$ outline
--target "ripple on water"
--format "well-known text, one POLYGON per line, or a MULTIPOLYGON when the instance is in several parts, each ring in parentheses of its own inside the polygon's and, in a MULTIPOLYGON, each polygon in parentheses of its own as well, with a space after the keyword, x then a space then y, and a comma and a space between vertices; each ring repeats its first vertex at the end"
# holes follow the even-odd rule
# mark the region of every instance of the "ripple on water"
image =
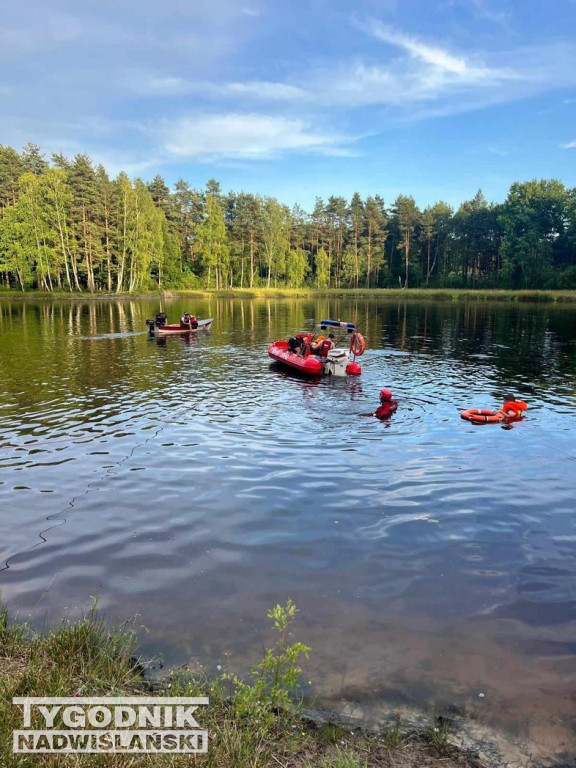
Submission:
MULTIPOLYGON (((300 606, 299 631, 313 646, 318 691, 330 696, 354 689, 358 698, 392 686, 421 703, 466 703, 481 684, 493 702, 490 716, 523 729, 532 720, 522 701, 538 700, 559 718, 570 716, 567 691, 575 675, 549 663, 550 658, 573 661, 575 521, 573 507, 575 398, 573 388, 574 354, 561 315, 524 314, 527 308, 329 304, 342 316, 365 314, 369 344, 360 378, 305 380, 268 361, 266 342, 288 334, 316 310, 307 304, 210 300, 194 310, 217 318, 212 332, 193 339, 150 340, 140 331, 157 306, 135 303, 74 310, 54 322, 50 349, 29 320, 26 341, 15 357, 8 332, 0 338, 0 361, 5 371, 0 399, 0 557, 11 566, 0 575, 1 590, 12 608, 56 617, 86 605, 93 594, 110 615, 139 615, 150 630, 149 650, 181 663, 192 655, 210 665, 231 649, 240 667, 259 644, 266 609, 291 596, 300 606), (473 426, 459 418, 460 409, 495 406, 510 388, 529 403, 527 420, 510 428, 473 426), (391 388, 400 408, 387 423, 372 418, 382 386, 391 388), (517 330, 514 346, 509 343, 510 322, 517 330)), ((175 303, 172 316, 187 308, 175 303)))

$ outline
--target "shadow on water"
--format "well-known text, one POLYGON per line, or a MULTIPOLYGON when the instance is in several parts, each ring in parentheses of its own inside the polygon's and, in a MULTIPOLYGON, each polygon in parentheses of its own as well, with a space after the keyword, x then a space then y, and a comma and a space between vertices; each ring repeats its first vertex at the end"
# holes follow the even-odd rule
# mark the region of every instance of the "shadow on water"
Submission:
POLYGON ((230 652, 234 669, 247 669, 266 638, 265 610, 291 596, 300 608, 298 632, 314 648, 307 677, 322 700, 452 707, 532 739, 545 751, 564 750, 573 742, 576 613, 574 595, 576 540, 573 494, 576 419, 574 310, 568 307, 455 303, 404 304, 327 298, 318 300, 218 300, 155 302, 0 302, 0 559, 11 566, 0 573, 0 587, 12 610, 51 620, 81 610, 95 594, 110 617, 138 616, 150 632, 143 636, 144 652, 162 652, 168 663, 196 661, 212 669, 230 652), (361 377, 307 379, 268 360, 267 343, 311 327, 319 317, 341 317, 360 323, 368 344, 361 377), (148 339, 144 320, 162 308, 174 319, 187 310, 215 319, 211 332, 188 337, 148 339), (496 408, 510 389, 529 404, 527 419, 508 431, 497 425, 476 427, 459 419, 461 408, 496 408), (389 387, 400 405, 389 421, 359 417, 375 410, 383 386, 389 387))

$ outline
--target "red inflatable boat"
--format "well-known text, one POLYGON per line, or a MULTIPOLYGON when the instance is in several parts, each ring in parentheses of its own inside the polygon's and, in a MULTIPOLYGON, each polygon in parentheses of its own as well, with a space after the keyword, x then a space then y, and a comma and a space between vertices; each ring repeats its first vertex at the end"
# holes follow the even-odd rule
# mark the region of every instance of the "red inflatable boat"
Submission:
POLYGON ((324 364, 321 359, 311 355, 304 357, 291 351, 287 341, 280 340, 272 343, 268 348, 268 355, 277 361, 309 375, 322 375, 324 371, 324 364))
POLYGON ((364 353, 365 343, 362 336, 356 329, 355 324, 329 320, 322 320, 312 333, 300 333, 291 339, 301 345, 300 350, 292 348, 290 342, 285 340, 273 341, 268 348, 268 355, 275 360, 306 375, 319 376, 324 374, 339 376, 361 374, 361 368, 354 358, 364 353), (325 354, 319 354, 310 349, 310 345, 314 340, 318 341, 318 330, 336 332, 340 331, 340 339, 334 339, 334 347, 327 350, 325 354), (351 335, 350 343, 346 337, 347 333, 351 335))

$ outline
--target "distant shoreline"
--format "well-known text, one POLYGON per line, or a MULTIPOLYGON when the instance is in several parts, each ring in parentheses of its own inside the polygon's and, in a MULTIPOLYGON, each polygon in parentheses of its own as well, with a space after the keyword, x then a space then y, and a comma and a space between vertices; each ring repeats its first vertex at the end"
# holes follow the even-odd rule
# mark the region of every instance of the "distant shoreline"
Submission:
POLYGON ((30 300, 73 301, 81 301, 168 300, 186 298, 206 299, 213 298, 262 299, 303 299, 326 298, 428 301, 482 301, 533 303, 576 303, 576 290, 509 290, 487 289, 420 289, 301 289, 279 288, 236 288, 224 290, 214 290, 200 289, 140 292, 132 294, 124 293, 82 293, 0 290, 0 300, 5 299, 24 301, 30 300))

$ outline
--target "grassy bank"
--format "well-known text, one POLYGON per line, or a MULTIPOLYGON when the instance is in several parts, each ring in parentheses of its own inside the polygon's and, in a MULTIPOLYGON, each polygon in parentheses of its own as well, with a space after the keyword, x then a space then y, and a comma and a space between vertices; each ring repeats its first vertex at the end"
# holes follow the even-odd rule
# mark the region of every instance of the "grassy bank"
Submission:
POLYGON ((502 290, 428 289, 305 289, 237 289, 225 291, 179 291, 163 293, 163 296, 186 297, 271 298, 321 298, 325 297, 351 299, 368 299, 384 301, 480 301, 550 303, 576 303, 576 291, 546 291, 526 290, 522 291, 502 290))
MULTIPOLYGON (((63 624, 52 632, 36 633, 24 624, 10 622, 6 611, 0 607, 0 765, 4 768, 31 766, 175 766, 195 764, 212 768, 264 768, 364 768, 375 766, 402 768, 483 768, 476 755, 453 746, 449 723, 441 719, 421 731, 405 732, 398 721, 386 732, 372 733, 319 723, 312 717, 304 718, 294 696, 299 672, 298 661, 310 651, 300 643, 289 642, 295 607, 290 601, 285 608, 278 606, 268 613, 277 631, 277 644, 267 650, 249 682, 240 681, 232 673, 225 673, 217 680, 206 680, 181 669, 158 684, 146 681, 143 665, 135 659, 136 637, 128 626, 111 630, 92 612, 80 622, 63 624), (203 756, 98 754, 90 755, 12 754, 12 730, 22 728, 22 712, 12 701, 13 696, 119 696, 209 696, 210 704, 198 717, 200 726, 209 731, 209 752, 203 756)), ((42 719, 34 723, 34 715, 31 727, 42 728, 42 719)))
POLYGON ((96 300, 100 301, 184 298, 231 298, 254 299, 315 298, 376 299, 382 301, 457 301, 553 303, 561 304, 576 303, 576 290, 546 290, 446 289, 323 289, 303 288, 299 289, 262 287, 250 289, 206 290, 201 289, 142 292, 137 294, 117 293, 49 293, 37 291, 24 292, 0 290, 0 298, 23 300, 96 300))

